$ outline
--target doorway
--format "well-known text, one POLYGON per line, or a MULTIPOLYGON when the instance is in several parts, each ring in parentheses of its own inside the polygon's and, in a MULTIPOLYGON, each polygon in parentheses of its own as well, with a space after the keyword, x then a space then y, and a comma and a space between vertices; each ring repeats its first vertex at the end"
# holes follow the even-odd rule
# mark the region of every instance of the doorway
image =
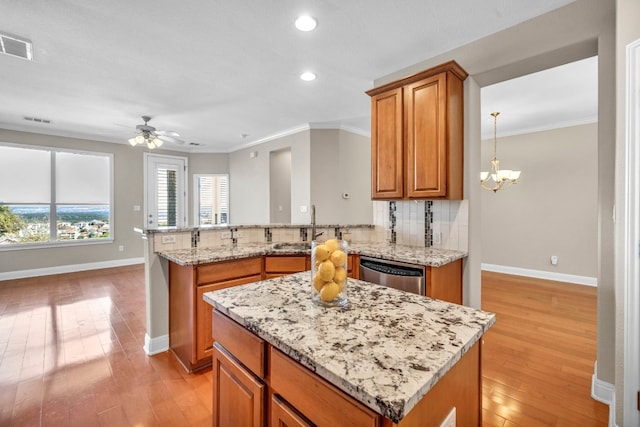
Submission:
POLYGON ((291 223, 291 148, 286 148, 279 150, 270 152, 269 174, 270 178, 270 223, 279 224, 287 224, 291 223))
POLYGON ((182 227, 187 225, 186 189, 186 178, 188 159, 184 157, 169 156, 144 153, 145 175, 145 207, 144 211, 145 221, 145 228, 155 229, 161 227, 182 227))

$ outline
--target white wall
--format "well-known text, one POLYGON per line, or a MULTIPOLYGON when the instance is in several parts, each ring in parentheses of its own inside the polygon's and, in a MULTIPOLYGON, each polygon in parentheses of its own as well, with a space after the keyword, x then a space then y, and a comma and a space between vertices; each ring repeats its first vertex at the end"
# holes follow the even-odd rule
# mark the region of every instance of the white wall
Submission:
MULTIPOLYGON (((497 192, 485 191, 481 192, 482 244, 482 262, 495 265, 579 276, 595 280, 597 276, 597 240, 598 220, 597 189, 598 181, 597 124, 583 125, 513 136, 498 138, 498 157, 502 168, 522 170, 522 175, 517 184, 497 192), (559 256, 559 263, 554 266, 550 264, 550 255, 559 256)), ((482 141, 482 170, 489 170, 489 163, 493 156, 493 139, 482 141)))

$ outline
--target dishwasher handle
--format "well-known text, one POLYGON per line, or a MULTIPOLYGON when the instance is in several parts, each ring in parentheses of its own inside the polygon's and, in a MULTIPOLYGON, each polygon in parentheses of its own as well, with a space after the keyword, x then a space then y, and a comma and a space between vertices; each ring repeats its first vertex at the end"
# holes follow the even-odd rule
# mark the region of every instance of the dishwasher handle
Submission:
POLYGON ((391 275, 399 276, 420 277, 424 277, 424 273, 423 269, 400 266, 391 265, 378 262, 373 262, 366 260, 361 260, 360 265, 371 270, 391 275))

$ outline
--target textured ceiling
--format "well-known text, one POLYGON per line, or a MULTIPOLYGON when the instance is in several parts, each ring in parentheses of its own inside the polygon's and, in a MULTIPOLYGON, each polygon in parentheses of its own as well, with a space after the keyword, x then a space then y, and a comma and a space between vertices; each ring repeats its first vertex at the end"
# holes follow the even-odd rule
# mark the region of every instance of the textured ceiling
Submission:
POLYGON ((125 143, 144 114, 154 117, 149 123, 159 129, 177 131, 187 142, 201 145, 191 151, 228 152, 282 132, 309 126, 338 126, 369 131, 369 99, 365 92, 377 78, 568 4, 570 0, 460 0, 453 2, 430 0, 337 0, 187 1, 115 0, 104 2, 93 0, 46 1, 1 0, 0 31, 21 36, 34 42, 34 62, 0 54, 1 81, 0 128, 12 129, 125 143), (303 12, 318 18, 318 28, 311 33, 298 32, 292 22, 303 12), (319 76, 314 82, 302 82, 297 76, 309 68, 319 76), (51 120, 50 125, 23 120, 25 116, 51 120))

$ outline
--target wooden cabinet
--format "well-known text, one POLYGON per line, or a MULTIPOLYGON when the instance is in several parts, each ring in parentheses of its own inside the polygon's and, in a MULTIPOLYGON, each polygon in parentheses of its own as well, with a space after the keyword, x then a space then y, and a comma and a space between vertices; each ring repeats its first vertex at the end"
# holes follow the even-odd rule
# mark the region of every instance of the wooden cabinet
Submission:
POLYGON ((265 257, 265 279, 268 279, 299 272, 305 271, 310 269, 310 256, 306 255, 274 255, 270 255, 265 257))
POLYGON ((240 426, 253 427, 263 427, 266 411, 265 407, 266 385, 250 371, 245 368, 238 362, 220 345, 215 344, 213 350, 213 366, 212 370, 213 386, 213 395, 212 415, 214 427, 240 426))
POLYGON ((262 256, 234 261, 227 261, 195 266, 182 266, 169 261, 169 347, 186 370, 190 372, 210 365, 211 361, 213 341, 211 337, 211 306, 202 300, 202 295, 206 292, 261 280, 262 276, 262 256))
POLYGON ((347 269, 348 277, 356 279, 359 279, 359 274, 360 256, 355 254, 352 254, 348 255, 348 265, 347 269))
POLYGON ((315 425, 324 426, 368 426, 373 427, 381 425, 381 416, 338 389, 334 386, 291 359, 275 348, 270 347, 270 385, 273 391, 280 395, 315 425))
POLYGON ((446 301, 456 304, 462 304, 463 297, 462 286, 462 259, 437 267, 427 267, 426 276, 426 282, 427 286, 426 293, 429 297, 446 301))
POLYGON ((456 62, 451 62, 371 90, 367 92, 371 97, 372 199, 390 200, 395 199, 463 199, 463 82, 467 74, 456 62))

